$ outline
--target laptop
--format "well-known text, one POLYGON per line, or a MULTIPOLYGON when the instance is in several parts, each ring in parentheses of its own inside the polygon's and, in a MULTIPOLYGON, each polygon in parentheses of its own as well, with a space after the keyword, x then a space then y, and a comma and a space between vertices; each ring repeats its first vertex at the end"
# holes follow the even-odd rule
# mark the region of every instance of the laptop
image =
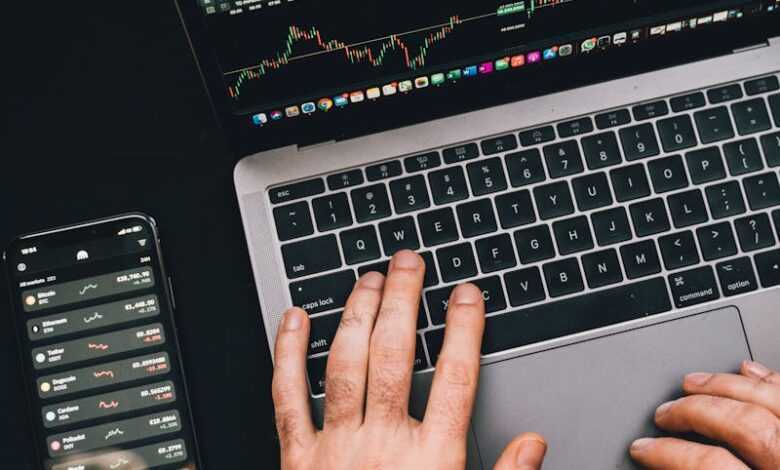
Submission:
POLYGON ((518 431, 540 431, 551 443, 546 469, 634 468, 626 450, 635 437, 658 434, 651 419, 656 405, 681 394, 681 377, 692 371, 735 371, 749 357, 780 369, 780 290, 780 180, 780 0, 598 2, 589 0, 443 1, 179 0, 178 5, 213 106, 236 156, 235 185, 262 311, 258 313, 272 350, 282 312, 294 304, 307 309, 313 323, 307 371, 317 420, 322 416, 325 362, 345 300, 360 273, 386 270, 389 257, 402 248, 417 250, 426 260, 427 274, 420 312, 411 413, 421 416, 442 339, 449 291, 460 282, 473 282, 482 289, 487 309, 480 385, 469 437, 469 468, 491 468, 502 448, 518 431))

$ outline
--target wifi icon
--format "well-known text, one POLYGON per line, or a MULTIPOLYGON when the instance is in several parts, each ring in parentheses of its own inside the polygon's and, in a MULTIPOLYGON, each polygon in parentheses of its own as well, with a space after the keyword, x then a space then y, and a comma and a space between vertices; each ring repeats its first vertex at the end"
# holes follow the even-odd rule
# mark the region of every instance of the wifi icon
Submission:
POLYGON ((140 239, 136 241, 138 242, 138 243, 141 247, 145 247, 147 244, 147 239, 140 239))

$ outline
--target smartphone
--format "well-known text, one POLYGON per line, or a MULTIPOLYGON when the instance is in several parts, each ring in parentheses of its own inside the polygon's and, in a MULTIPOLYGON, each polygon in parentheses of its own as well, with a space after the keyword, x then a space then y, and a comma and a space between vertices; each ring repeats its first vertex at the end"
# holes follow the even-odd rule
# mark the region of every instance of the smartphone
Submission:
POLYGON ((48 470, 201 469, 174 318, 174 301, 171 282, 164 269, 157 227, 153 218, 143 214, 127 214, 23 236, 16 239, 3 255, 10 282, 13 316, 19 347, 38 468, 48 470))

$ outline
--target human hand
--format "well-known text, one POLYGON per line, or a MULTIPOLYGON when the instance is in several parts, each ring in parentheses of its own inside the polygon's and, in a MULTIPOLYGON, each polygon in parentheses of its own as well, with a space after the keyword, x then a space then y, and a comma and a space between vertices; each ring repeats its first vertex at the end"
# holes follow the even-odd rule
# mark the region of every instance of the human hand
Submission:
POLYGON ((632 444, 630 452, 634 459, 650 469, 667 469, 671 470, 704 469, 730 470, 754 468, 759 469, 780 469, 780 375, 757 363, 746 361, 742 364, 740 375, 698 373, 685 376, 683 387, 688 396, 662 405, 656 410, 655 421, 659 427, 669 432, 684 433, 693 432, 722 443, 729 448, 698 444, 675 438, 639 439, 632 444))
MULTIPOLYGON (((444 343, 437 363, 424 420, 420 422, 408 414, 416 340, 416 325, 425 269, 423 258, 410 251, 403 251, 392 257, 387 278, 378 273, 367 273, 359 279, 346 305, 327 361, 323 430, 317 431, 311 420, 306 372, 306 361, 310 324, 306 312, 295 307, 286 312, 279 329, 276 342, 273 393, 283 470, 373 469, 464 469, 466 462, 467 435, 477 387, 485 310, 481 291, 472 285, 462 285, 453 290, 448 309, 444 343)), ((544 440, 534 433, 517 436, 508 446, 495 467, 500 470, 522 469, 527 470, 539 469, 546 450, 544 440)))

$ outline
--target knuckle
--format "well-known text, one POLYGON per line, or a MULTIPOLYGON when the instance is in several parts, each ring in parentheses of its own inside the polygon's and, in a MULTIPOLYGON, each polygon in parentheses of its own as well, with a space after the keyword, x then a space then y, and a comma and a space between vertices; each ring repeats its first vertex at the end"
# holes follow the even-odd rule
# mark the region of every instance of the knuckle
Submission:
POLYGON ((338 376, 329 377, 326 383, 325 410, 325 422, 329 424, 337 424, 346 420, 355 414, 355 403, 359 398, 357 384, 347 378, 338 376))
POLYGON ((275 414, 275 421, 281 448, 283 449, 289 449, 297 440, 297 435, 300 428, 300 418, 295 411, 288 410, 277 410, 275 414))
POLYGON ((766 461, 774 464, 773 469, 780 465, 780 425, 776 422, 770 426, 754 433, 755 450, 757 454, 763 457, 766 461))
POLYGON ((350 306, 345 309, 340 322, 340 326, 346 328, 355 327, 359 327, 366 322, 373 322, 375 311, 362 305, 360 306, 350 306))
POLYGON ((403 410, 400 404, 405 400, 402 395, 404 388, 405 378, 405 374, 395 367, 389 366, 380 366, 373 369, 368 390, 369 400, 374 404, 382 411, 386 418, 391 418, 400 417, 406 414, 406 410, 403 410))
POLYGON ((448 385, 468 387, 473 385, 476 381, 475 374, 471 365, 465 361, 456 359, 452 359, 445 356, 441 356, 437 364, 437 370, 448 385))
POLYGON ((724 463, 734 459, 731 453, 725 449, 720 447, 708 447, 700 453, 698 460, 699 468, 723 468, 724 463))

